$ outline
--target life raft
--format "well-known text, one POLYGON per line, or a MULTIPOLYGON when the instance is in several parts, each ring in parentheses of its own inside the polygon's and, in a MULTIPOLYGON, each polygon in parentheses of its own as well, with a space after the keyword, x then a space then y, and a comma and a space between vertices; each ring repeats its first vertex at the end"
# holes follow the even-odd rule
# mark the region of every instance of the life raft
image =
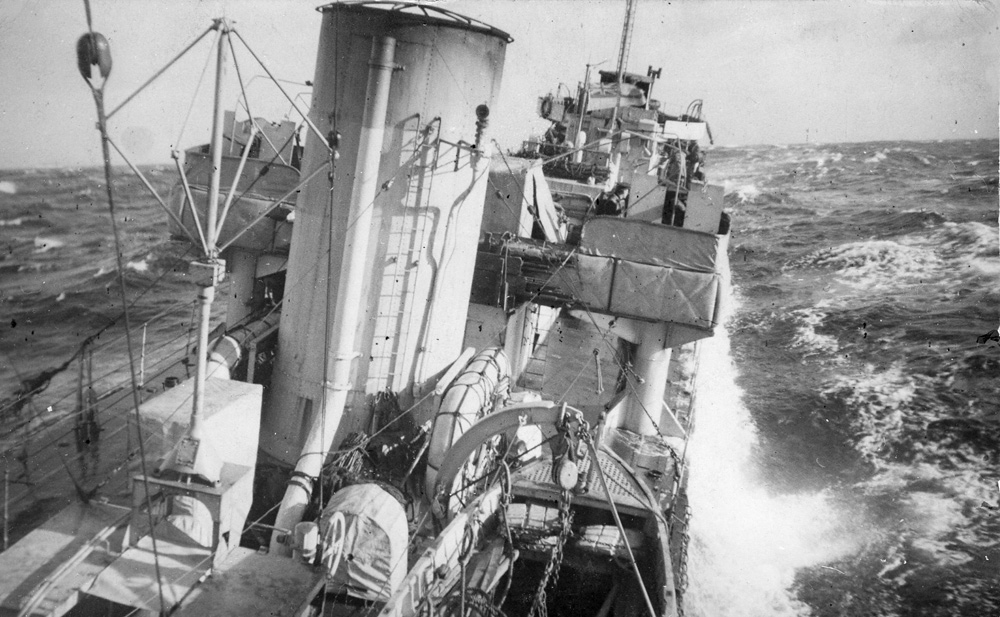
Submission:
POLYGON ((432 496, 440 467, 451 447, 475 421, 492 411, 496 404, 503 404, 509 396, 510 361, 502 348, 487 348, 476 355, 444 393, 440 407, 432 425, 425 478, 425 488, 427 495, 432 496))

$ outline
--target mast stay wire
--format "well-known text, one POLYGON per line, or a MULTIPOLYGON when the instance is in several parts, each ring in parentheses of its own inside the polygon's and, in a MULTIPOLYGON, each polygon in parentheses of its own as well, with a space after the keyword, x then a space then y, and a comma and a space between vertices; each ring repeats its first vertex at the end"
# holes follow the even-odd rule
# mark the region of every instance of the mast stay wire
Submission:
POLYGON ((237 30, 234 29, 230 32, 236 36, 265 72, 279 90, 286 98, 303 119, 320 142, 326 145, 328 151, 330 147, 325 138, 313 122, 309 119, 308 114, 301 110, 293 97, 288 94, 261 59, 253 50, 237 30))
MULTIPOLYGON (((217 24, 213 23, 200 35, 144 83, 110 112, 105 118, 109 119, 112 117, 127 104, 157 79, 207 35, 210 31, 217 30, 217 24)), ((84 1, 89 4, 89 0, 84 1)))
MULTIPOLYGON (((133 404, 137 425, 141 427, 140 401, 131 331, 124 263, 114 195, 111 160, 107 127, 107 117, 104 106, 104 88, 111 69, 110 51, 105 39, 102 52, 101 39, 93 32, 90 16, 89 0, 84 0, 88 21, 88 33, 85 37, 86 43, 77 47, 79 68, 94 98, 101 140, 106 190, 114 240, 118 284, 122 305, 128 352, 133 404), (96 78, 94 69, 99 69, 100 81, 95 84, 96 78)), ((148 478, 143 434, 139 429, 138 438, 145 497, 161 613, 167 612, 163 589, 148 478)))
MULTIPOLYGON (((213 56, 211 52, 212 48, 218 44, 218 39, 222 34, 216 29, 216 38, 206 55, 206 60, 194 90, 184 119, 174 144, 175 148, 179 148, 185 131, 199 93, 210 62, 213 56)), ((195 41, 196 42, 200 41, 211 28, 195 41)), ((192 44, 188 49, 194 45, 192 44)))
MULTIPOLYGON (((235 69, 242 96, 241 95, 242 104, 238 100, 237 104, 242 106, 247 113, 249 123, 259 131, 260 136, 275 152, 277 157, 283 165, 290 165, 291 161, 286 161, 281 152, 291 143, 295 136, 294 132, 284 143, 281 148, 276 147, 263 129, 258 124, 250 108, 250 98, 246 91, 246 86, 253 81, 253 77, 249 82, 244 83, 237 58, 236 49, 229 37, 227 41, 231 51, 233 64, 235 69)), ((229 146, 231 155, 232 152, 232 146, 235 139, 231 137, 229 146)), ((243 147, 249 148, 251 144, 249 143, 243 147)), ((271 78, 276 84, 279 80, 271 78)), ((300 112, 296 107, 296 111, 300 112)))

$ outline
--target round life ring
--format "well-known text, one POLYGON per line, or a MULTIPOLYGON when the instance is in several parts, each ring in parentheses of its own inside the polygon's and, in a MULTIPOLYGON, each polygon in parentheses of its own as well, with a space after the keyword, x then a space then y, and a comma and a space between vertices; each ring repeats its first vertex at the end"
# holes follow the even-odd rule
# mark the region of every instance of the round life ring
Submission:
POLYGON ((552 111, 553 107, 553 101, 551 97, 546 97, 541 100, 540 113, 541 117, 548 119, 552 111))

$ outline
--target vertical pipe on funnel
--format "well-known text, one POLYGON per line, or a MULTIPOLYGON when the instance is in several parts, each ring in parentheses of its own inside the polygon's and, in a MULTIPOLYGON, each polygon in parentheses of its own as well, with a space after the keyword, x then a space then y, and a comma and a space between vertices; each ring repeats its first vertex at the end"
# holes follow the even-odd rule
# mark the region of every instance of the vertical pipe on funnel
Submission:
MULTIPOLYGON (((374 201, 377 193, 377 182, 388 104, 396 41, 392 36, 374 37, 366 95, 368 105, 364 112, 354 186, 352 191, 339 288, 336 297, 327 300, 337 304, 330 335, 333 340, 332 359, 329 374, 325 375, 323 408, 310 428, 278 513, 274 527, 291 530, 300 521, 312 493, 312 479, 319 478, 324 461, 342 417, 351 387, 350 380, 355 351, 355 337, 362 308, 365 267, 374 201)), ((272 553, 291 555, 291 547, 281 542, 285 533, 276 531, 272 536, 270 548, 272 553)))
POLYGON ((670 366, 671 348, 667 347, 669 328, 668 323, 643 323, 639 329, 640 340, 634 359, 634 371, 641 380, 636 386, 625 407, 620 426, 641 435, 655 435, 659 433, 659 423, 663 408, 663 399, 670 366))

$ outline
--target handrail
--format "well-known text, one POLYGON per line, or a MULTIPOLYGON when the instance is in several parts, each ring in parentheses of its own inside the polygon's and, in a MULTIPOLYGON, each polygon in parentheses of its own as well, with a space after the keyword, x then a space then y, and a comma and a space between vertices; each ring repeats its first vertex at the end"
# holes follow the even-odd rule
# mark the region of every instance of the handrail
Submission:
POLYGON ((603 469, 600 467, 597 449, 591 441, 587 445, 592 458, 591 465, 595 467, 616 525, 619 531, 631 565, 650 617, 657 617, 644 583, 642 576, 632 550, 624 527, 622 523, 614 501, 611 495, 603 469))
MULTIPOLYGON (((136 332, 168 315, 177 308, 190 303, 186 301, 176 303, 153 316, 144 322, 130 329, 136 332)), ((25 401, 40 394, 48 386, 46 385, 25 393, 21 396, 0 407, 0 416, 22 401, 25 401)), ((112 344, 120 342, 126 338, 123 332, 114 338, 100 344, 93 344, 92 350, 96 352, 107 350, 112 344)), ((128 365, 126 364, 119 364, 98 377, 99 381, 112 373, 128 365)), ((51 404, 62 403, 70 394, 66 394, 55 399, 51 404)), ((12 433, 0 434, 0 439, 7 437, 12 433)), ((169 343, 177 339, 172 339, 169 343)))
MULTIPOLYGON (((61 465, 43 471, 41 476, 29 481, 32 485, 47 481, 47 480, 64 469, 61 465)), ((33 454, 36 455, 52 447, 71 433, 73 429, 60 434, 58 438, 49 442, 33 454)), ((10 504, 17 504, 33 494, 31 490, 27 489, 20 494, 9 499, 10 504)), ((108 404, 109 407, 119 404, 131 394, 127 391, 119 391, 122 395, 108 404)), ((116 467, 107 473, 105 478, 99 485, 105 484, 120 469, 116 467)), ((189 405, 191 397, 187 397, 173 413, 174 415, 189 405)), ((107 436, 113 437, 128 429, 130 425, 126 424, 107 436)), ((113 421, 117 416, 108 416, 101 425, 102 429, 113 421)), ((168 371, 169 367, 157 372, 156 377, 160 377, 168 371)), ((126 462, 135 452, 126 452, 126 462)), ((74 417, 68 416, 59 421, 63 422, 74 417)), ((124 412, 129 414, 129 409, 124 412)))

